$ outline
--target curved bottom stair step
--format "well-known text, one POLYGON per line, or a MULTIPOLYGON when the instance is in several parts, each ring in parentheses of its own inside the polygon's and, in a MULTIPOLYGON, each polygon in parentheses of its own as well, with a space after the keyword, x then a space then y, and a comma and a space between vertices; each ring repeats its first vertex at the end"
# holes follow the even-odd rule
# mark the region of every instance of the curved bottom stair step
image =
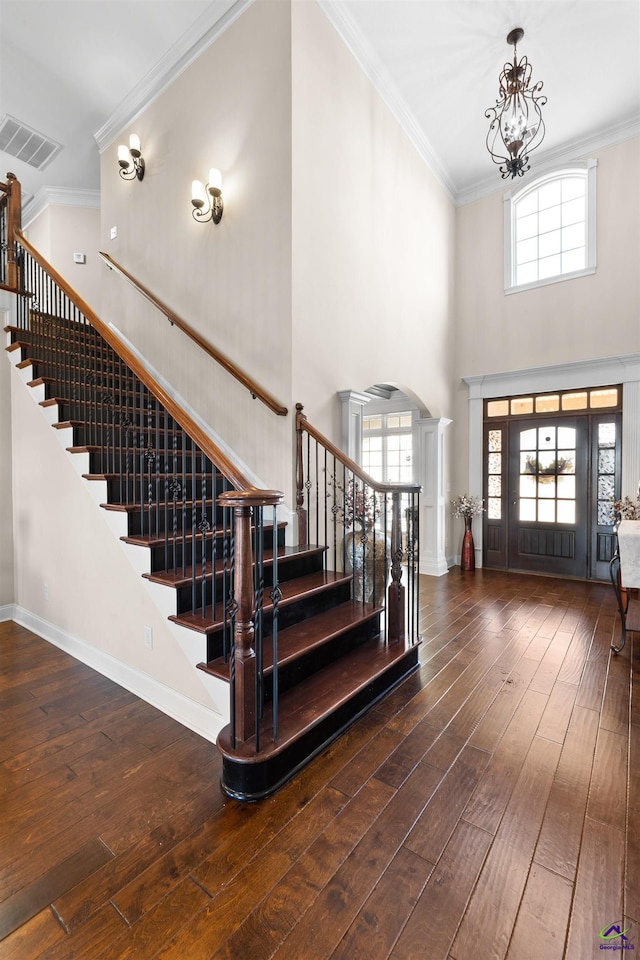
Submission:
POLYGON ((221 788, 230 797, 241 800, 260 800, 272 794, 342 733, 352 723, 418 667, 419 644, 410 645, 401 640, 389 643, 378 637, 358 647, 290 690, 280 698, 278 712, 278 738, 274 741, 271 705, 267 705, 260 729, 260 751, 256 752, 255 738, 232 745, 230 726, 223 728, 216 742, 223 758, 221 788))

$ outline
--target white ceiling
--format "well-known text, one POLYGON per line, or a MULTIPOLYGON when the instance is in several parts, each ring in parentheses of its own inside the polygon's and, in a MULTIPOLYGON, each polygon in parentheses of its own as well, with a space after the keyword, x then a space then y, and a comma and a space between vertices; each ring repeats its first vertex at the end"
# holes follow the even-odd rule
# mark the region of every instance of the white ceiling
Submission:
MULTIPOLYGON (((318 0, 421 153, 457 203, 500 187, 501 180, 484 146, 488 124, 483 113, 497 99, 497 75, 512 52, 505 35, 516 25, 526 30, 517 54, 529 56, 535 81, 544 81, 546 138, 535 159, 537 168, 572 151, 578 155, 640 133, 640 2, 634 0, 318 0)), ((63 145, 62 151, 40 172, 3 153, 0 177, 10 169, 18 175, 28 196, 44 188, 98 190, 100 131, 119 132, 160 78, 185 65, 201 37, 210 36, 216 21, 228 22, 243 11, 248 0, 0 0, 0 116, 10 115, 63 145)))

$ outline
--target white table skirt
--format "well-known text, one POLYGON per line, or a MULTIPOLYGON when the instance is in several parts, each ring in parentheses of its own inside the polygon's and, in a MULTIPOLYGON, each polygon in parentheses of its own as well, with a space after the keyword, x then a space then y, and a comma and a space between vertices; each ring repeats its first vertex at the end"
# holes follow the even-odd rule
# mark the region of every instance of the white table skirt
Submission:
POLYGON ((618 528, 618 538, 620 557, 620 571, 622 586, 628 588, 640 588, 640 521, 628 520, 622 520, 618 528))

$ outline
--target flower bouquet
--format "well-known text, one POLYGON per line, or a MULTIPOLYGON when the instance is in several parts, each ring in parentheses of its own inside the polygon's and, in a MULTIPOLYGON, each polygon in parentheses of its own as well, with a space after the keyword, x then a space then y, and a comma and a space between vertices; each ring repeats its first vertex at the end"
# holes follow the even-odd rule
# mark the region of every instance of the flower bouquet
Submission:
POLYGON ((453 514, 455 518, 463 518, 465 522, 465 532, 463 540, 461 556, 461 568, 465 571, 475 571, 475 561, 474 546, 471 528, 472 517, 479 515, 485 510, 484 502, 481 498, 465 495, 457 497, 451 501, 453 508, 453 514))
POLYGON ((465 494, 457 497, 451 501, 453 509, 453 516, 456 518, 471 518, 480 514, 485 511, 484 500, 480 498, 469 496, 465 494))
POLYGON ((634 500, 627 496, 621 499, 614 501, 613 506, 613 511, 616 518, 631 520, 640 520, 640 493, 634 500))

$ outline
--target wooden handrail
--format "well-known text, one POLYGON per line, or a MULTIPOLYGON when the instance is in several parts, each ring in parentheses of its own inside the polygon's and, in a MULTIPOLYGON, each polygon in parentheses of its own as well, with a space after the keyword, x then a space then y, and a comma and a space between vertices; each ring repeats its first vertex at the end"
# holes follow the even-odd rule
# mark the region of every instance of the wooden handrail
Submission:
POLYGON ((299 403, 296 406, 296 428, 299 438, 303 430, 320 443, 337 460, 369 487, 381 493, 419 493, 422 488, 420 483, 385 483, 376 480, 364 471, 359 465, 336 446, 318 430, 310 424, 303 412, 303 405, 299 403))
POLYGON ((161 404, 176 423, 180 425, 208 458, 238 491, 253 491, 258 490, 217 445, 165 390, 140 361, 119 338, 115 332, 101 320, 81 297, 29 242, 20 231, 16 231, 16 237, 22 246, 31 256, 53 279, 89 322, 161 404))
POLYGON ((158 298, 107 253, 99 251, 100 255, 109 268, 114 270, 123 276, 136 290, 165 315, 171 324, 176 326, 213 359, 217 362, 244 386, 248 389, 254 399, 259 399, 273 411, 277 416, 287 416, 288 408, 282 405, 272 396, 194 329, 158 298))

